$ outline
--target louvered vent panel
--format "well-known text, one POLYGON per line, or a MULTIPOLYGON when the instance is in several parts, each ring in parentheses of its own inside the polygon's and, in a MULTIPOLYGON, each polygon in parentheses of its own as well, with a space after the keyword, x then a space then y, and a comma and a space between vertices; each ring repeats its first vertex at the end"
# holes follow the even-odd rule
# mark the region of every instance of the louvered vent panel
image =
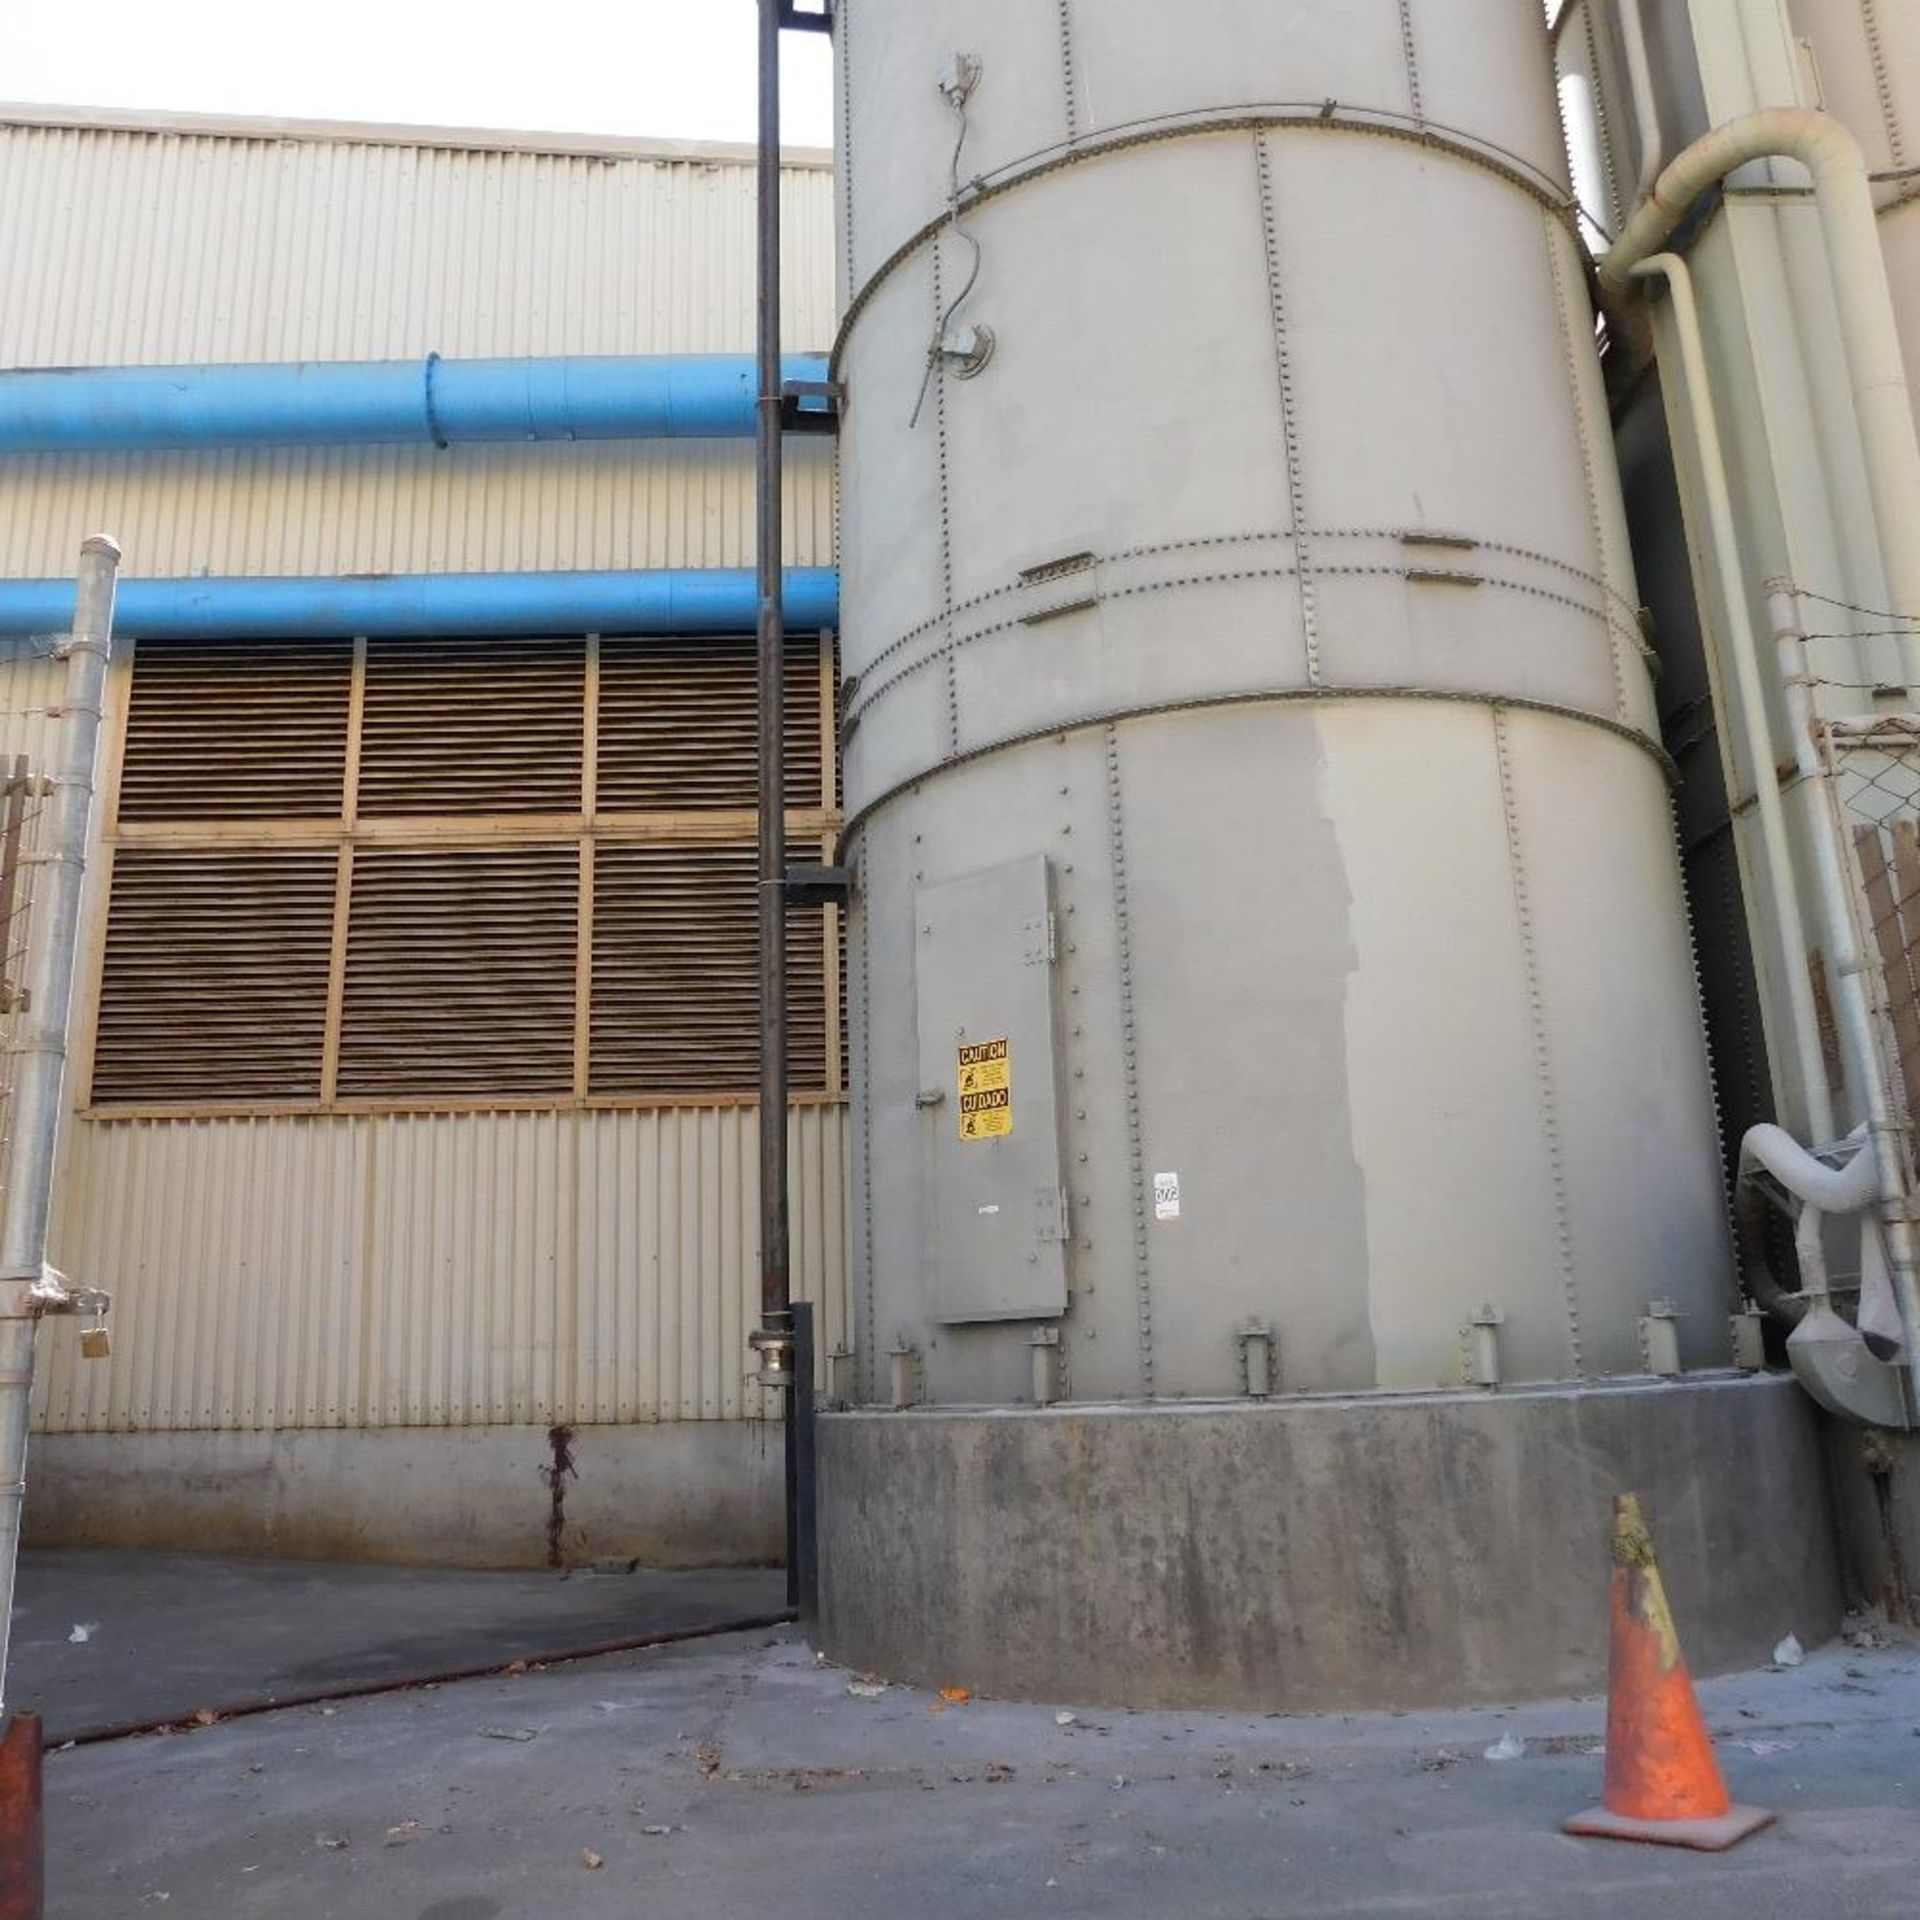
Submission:
POLYGON ((93 1100, 102 1104, 214 1101, 242 1103, 316 1098, 320 1089, 337 854, 332 850, 120 849, 114 863, 93 1075, 93 1100))
MULTIPOLYGON (((751 635, 685 639, 613 638, 602 640, 598 777, 599 804, 602 812, 753 808, 757 798, 757 742, 755 640, 751 635)), ((819 642, 812 634, 789 638, 786 675, 787 798, 789 806, 815 808, 821 804, 819 642)))
POLYGON ((363 817, 453 814, 576 813, 581 807, 584 737, 586 644, 584 639, 370 640, 368 649, 358 808, 363 817))
MULTIPOLYGON (((634 1094, 752 1091, 757 1085, 756 858, 752 845, 603 845, 595 855, 591 1077, 595 1094, 634 1094)), ((826 1079, 821 913, 816 907, 789 915, 790 1068, 794 1090, 819 1090, 826 1079)), ((796 860, 818 858, 817 849, 794 848, 796 860)))
POLYGON ((353 654, 350 642, 142 641, 136 645, 118 816, 129 821, 241 818, 338 817, 342 806, 353 654))
POLYGON ((338 1091, 342 1098, 376 1098, 564 1095, 572 1090, 579 861, 577 846, 473 849, 361 849, 355 854, 338 1091))

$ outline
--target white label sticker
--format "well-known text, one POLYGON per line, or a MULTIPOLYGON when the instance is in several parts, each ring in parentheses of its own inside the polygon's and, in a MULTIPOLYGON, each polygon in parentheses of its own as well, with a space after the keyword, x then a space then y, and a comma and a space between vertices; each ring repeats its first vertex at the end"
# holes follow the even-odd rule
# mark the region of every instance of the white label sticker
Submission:
POLYGON ((1154 1207, 1156 1220, 1162 1222, 1179 1219, 1181 1214, 1180 1178, 1177 1172, 1163 1172, 1154 1174, 1154 1207))

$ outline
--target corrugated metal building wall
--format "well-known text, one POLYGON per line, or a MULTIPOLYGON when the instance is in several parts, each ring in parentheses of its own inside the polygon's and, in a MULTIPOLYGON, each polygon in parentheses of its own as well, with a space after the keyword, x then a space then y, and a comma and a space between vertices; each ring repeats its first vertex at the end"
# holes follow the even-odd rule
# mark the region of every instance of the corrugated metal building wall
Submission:
MULTIPOLYGON (((147 1538, 511 1560, 543 1551, 547 1426, 604 1426, 579 1448, 583 1476, 601 1471, 581 1549, 691 1559, 761 1554, 777 1543, 777 1462, 738 1426, 772 1410, 745 1377, 756 1280, 754 1119, 749 1097, 380 1103, 369 1111, 89 1110, 90 1030, 79 1035, 56 1218, 56 1259, 117 1299, 112 1361, 80 1364, 70 1328, 44 1338, 31 1525, 41 1539, 147 1538), (368 1513, 356 1433, 400 1443, 434 1516, 368 1513), (436 1454, 430 1429, 468 1444, 436 1454)), ((753 172, 748 154, 603 141, 100 117, 81 125, 42 110, 0 110, 0 364, 21 366, 751 349, 753 172)), ((129 577, 743 566, 752 562, 751 446, 682 442, 13 457, 0 461, 0 576, 65 576, 87 531, 115 532, 129 577)), ((793 1110, 797 1282, 823 1312, 823 1350, 844 1336, 843 1115, 831 1091, 793 1110)), ((831 178, 824 159, 797 157, 786 172, 786 336, 795 349, 825 347, 833 326, 831 178)), ((789 562, 832 560, 831 447, 803 440, 788 452, 789 562)), ((51 681, 21 649, 6 750, 29 749, 51 681)), ((102 962, 101 859, 80 980, 90 1017, 102 962)), ((124 657, 113 675, 109 754, 123 747, 129 676, 124 657)))

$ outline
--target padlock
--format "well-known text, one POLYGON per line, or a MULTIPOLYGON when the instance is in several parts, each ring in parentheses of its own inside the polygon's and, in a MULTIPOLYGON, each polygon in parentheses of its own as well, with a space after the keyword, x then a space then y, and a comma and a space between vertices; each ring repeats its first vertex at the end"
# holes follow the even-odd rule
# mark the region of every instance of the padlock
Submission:
POLYGON ((80 1349, 82 1357, 87 1360, 102 1360, 110 1357, 110 1336, 108 1328, 103 1318, 96 1324, 83 1328, 80 1337, 80 1349))

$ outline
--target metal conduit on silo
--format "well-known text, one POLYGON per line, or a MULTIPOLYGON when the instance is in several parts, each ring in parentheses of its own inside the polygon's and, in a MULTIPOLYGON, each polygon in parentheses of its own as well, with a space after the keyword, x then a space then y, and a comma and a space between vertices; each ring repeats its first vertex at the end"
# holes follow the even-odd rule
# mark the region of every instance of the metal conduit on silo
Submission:
POLYGON ((1606 1658, 1591 1556, 1608 1492, 1636 1484, 1728 1583, 1694 1633, 1711 1664, 1763 1654, 1784 1593, 1811 1619, 1834 1609, 1831 1580, 1791 1522, 1770 1546, 1749 1542, 1740 1476, 1759 1460, 1819 1510, 1810 1428, 1790 1386, 1728 1374, 1733 1282, 1709 1082, 1671 816, 1541 11, 1534 0, 1196 0, 1175 18, 1148 0, 841 0, 842 596, 854 1091, 856 1401, 822 1428, 823 1633, 830 1650, 891 1672, 1059 1697, 1296 1706, 1501 1697, 1595 1683, 1606 1658))

